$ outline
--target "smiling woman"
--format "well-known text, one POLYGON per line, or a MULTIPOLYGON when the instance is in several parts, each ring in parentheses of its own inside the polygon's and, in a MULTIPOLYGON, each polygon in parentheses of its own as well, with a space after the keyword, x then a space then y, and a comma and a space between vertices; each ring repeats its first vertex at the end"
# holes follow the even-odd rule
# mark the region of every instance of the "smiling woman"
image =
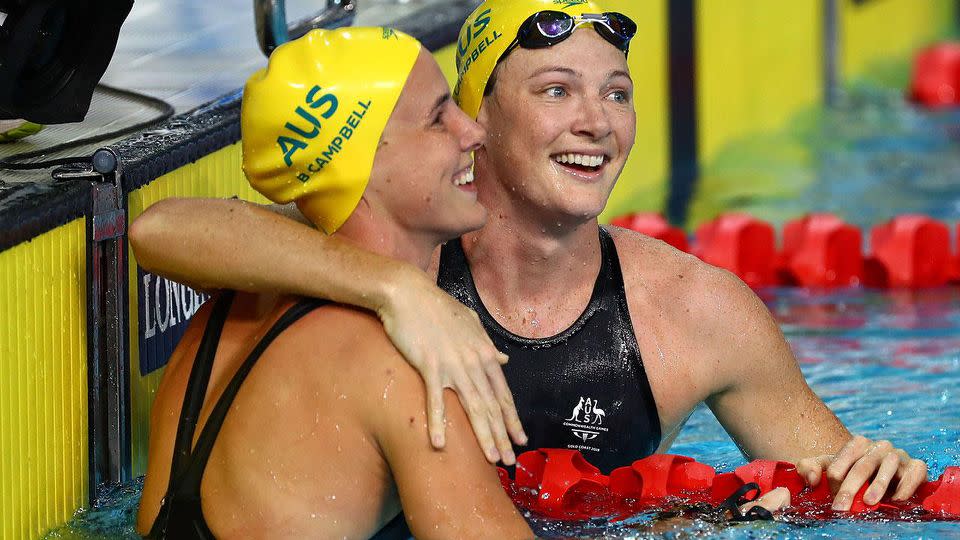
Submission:
POLYGON ((461 89, 462 102, 469 104, 473 98, 466 94, 475 85, 490 91, 478 110, 478 122, 491 127, 485 150, 477 154, 477 170, 482 182, 503 185, 503 189, 490 189, 483 200, 490 207, 508 207, 507 201, 534 201, 539 212, 552 212, 557 222, 568 221, 563 213, 596 216, 602 211, 631 150, 635 137, 636 115, 633 106, 633 82, 628 72, 625 55, 596 32, 581 30, 549 49, 553 55, 539 54, 547 50, 520 48, 508 54, 491 72, 490 84, 466 74, 461 89))

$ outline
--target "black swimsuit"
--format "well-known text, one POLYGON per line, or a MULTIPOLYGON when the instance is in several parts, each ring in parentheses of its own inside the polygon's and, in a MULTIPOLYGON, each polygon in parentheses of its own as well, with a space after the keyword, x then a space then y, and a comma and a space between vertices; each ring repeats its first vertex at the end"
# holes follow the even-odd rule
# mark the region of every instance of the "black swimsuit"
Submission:
POLYGON ((218 344, 234 295, 233 291, 226 291, 217 299, 208 322, 191 371, 177 432, 168 487, 157 517, 146 539, 214 539, 205 521, 201 505, 200 490, 203 473, 216 439, 232 403, 242 384, 266 348, 288 327, 308 313, 330 302, 305 298, 292 306, 279 318, 251 352, 226 387, 204 426, 195 446, 191 451, 192 441, 206 392, 218 344))
POLYGON ((642 362, 628 309, 620 263, 613 239, 602 227, 599 231, 601 248, 601 267, 588 305, 576 322, 558 335, 541 339, 529 339, 514 334, 501 326, 485 308, 476 289, 466 256, 459 240, 448 242, 442 249, 437 284, 476 312, 495 345, 510 358, 503 371, 515 399, 519 415, 529 439, 528 446, 515 448, 519 452, 539 448, 575 448, 605 473, 655 452, 661 440, 661 427, 656 406, 642 362))

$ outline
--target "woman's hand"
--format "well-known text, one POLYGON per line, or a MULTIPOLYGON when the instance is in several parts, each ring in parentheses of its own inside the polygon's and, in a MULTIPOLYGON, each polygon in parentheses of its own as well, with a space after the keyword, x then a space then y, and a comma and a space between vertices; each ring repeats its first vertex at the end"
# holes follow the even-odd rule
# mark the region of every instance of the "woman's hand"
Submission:
POLYGON ((444 387, 455 390, 469 418, 481 448, 491 463, 502 462, 513 466, 515 459, 510 439, 519 444, 526 444, 527 438, 523 431, 512 396, 500 366, 509 359, 497 350, 486 333, 477 314, 440 289, 423 272, 405 273, 402 283, 390 289, 383 306, 376 311, 390 339, 408 361, 421 375, 425 383, 427 396, 428 429, 433 447, 440 449, 445 443, 444 387))
POLYGON ((838 453, 803 459, 797 463, 797 470, 812 487, 818 485, 825 470, 832 491, 836 496, 832 506, 834 510, 849 511, 855 495, 865 483, 872 481, 863 497, 864 503, 871 505, 879 502, 895 479, 897 488, 892 497, 896 501, 903 501, 912 496, 921 483, 927 480, 927 466, 923 461, 911 458, 904 450, 896 448, 888 440, 874 441, 861 436, 855 436, 838 453))

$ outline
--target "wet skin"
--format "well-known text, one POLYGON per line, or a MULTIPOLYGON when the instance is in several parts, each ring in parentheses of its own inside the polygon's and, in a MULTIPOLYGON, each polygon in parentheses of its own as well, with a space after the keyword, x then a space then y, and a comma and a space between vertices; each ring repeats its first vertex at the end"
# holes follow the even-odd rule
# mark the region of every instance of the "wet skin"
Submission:
MULTIPOLYGON (((477 153, 477 182, 480 200, 492 211, 487 227, 465 236, 465 247, 481 299, 500 324, 514 333, 529 337, 553 336, 570 325, 586 307, 600 263, 596 216, 601 212, 630 150, 636 121, 630 100, 632 87, 624 56, 594 32, 576 31, 568 40, 547 49, 514 51, 499 67, 494 92, 483 101, 478 120, 490 132, 486 148, 477 153), (586 173, 556 163, 555 155, 569 152, 604 153, 608 164, 586 173)), ((926 477, 926 466, 885 442, 854 438, 808 386, 777 324, 757 296, 733 275, 640 234, 615 228, 611 230, 620 256, 631 317, 665 436, 659 450, 666 451, 695 407, 705 401, 747 457, 799 462, 805 477, 815 484, 822 469, 828 474, 840 509, 848 508, 851 494, 880 470, 871 493, 878 498, 892 478, 902 478, 896 496, 905 497, 926 477)))

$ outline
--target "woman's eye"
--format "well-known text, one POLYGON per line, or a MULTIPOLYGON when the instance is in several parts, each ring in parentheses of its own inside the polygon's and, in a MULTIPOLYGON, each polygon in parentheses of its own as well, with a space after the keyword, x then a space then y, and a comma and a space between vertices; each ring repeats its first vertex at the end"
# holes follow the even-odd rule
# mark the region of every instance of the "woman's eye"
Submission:
POLYGON ((629 94, 625 91, 621 90, 617 90, 610 93, 608 97, 612 100, 618 103, 625 103, 629 102, 629 94))
POLYGON ((443 122, 443 113, 439 112, 434 118, 432 122, 432 126, 438 126, 442 124, 443 122))
POLYGON ((568 94, 564 88, 557 86, 548 88, 545 92, 548 96, 553 97, 564 97, 568 94))

